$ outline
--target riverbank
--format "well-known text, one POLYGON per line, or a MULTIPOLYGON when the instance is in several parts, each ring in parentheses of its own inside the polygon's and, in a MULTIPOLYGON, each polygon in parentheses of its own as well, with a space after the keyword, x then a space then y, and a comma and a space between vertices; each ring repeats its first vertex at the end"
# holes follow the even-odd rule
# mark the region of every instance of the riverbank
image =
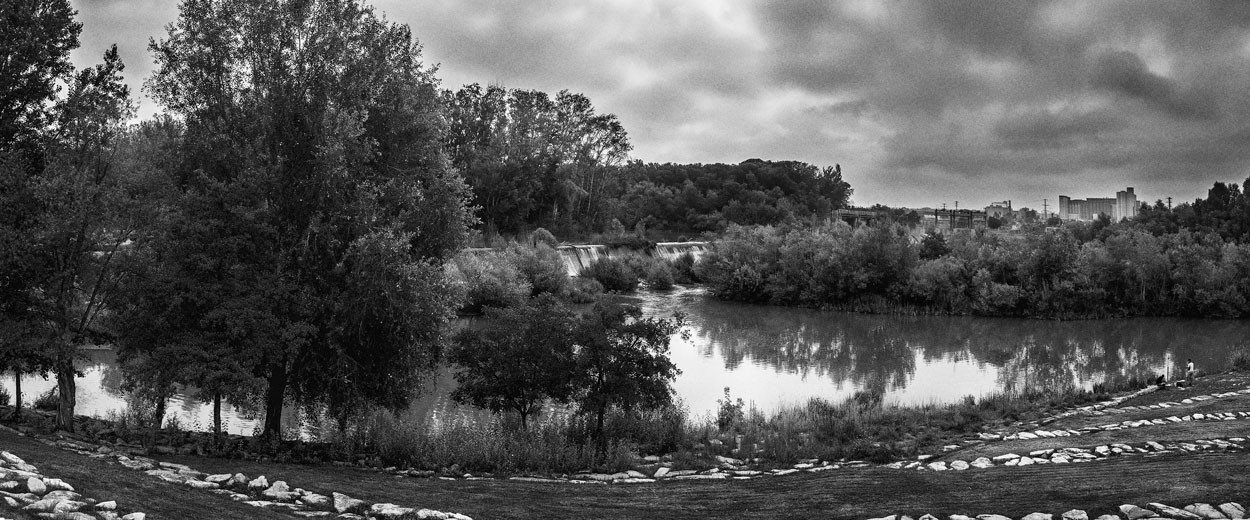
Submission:
MULTIPOLYGON (((1106 513, 1127 519, 1123 504, 1150 509, 1152 503, 1176 505, 1246 501, 1245 490, 1250 488, 1250 456, 1243 450, 1219 447, 1211 438, 1220 436, 1219 431, 1243 431, 1247 420, 1240 412, 1250 412, 1250 379, 1243 372, 1199 378, 1196 388, 1146 393, 1105 406, 1083 406, 1042 420, 1047 431, 1098 429, 1082 435, 1026 438, 1018 434, 1044 428, 1033 422, 996 431, 1000 438, 957 447, 925 461, 923 472, 873 464, 846 464, 824 471, 801 470, 780 476, 686 480, 665 478, 651 484, 581 485, 548 481, 457 478, 452 481, 427 475, 327 464, 305 465, 178 455, 157 455, 157 461, 186 465, 202 473, 262 475, 323 495, 339 492, 372 503, 386 502, 461 513, 473 518, 725 518, 875 518, 893 514, 949 516, 994 513, 1017 519, 1034 512, 1062 513, 1075 508, 1087 512, 1089 519, 1106 513), (981 457, 992 459, 1010 454, 1031 459, 1029 465, 998 462, 982 469, 955 464, 981 457), (1092 456, 1065 464, 1054 459, 1065 450, 1084 450, 1092 456), (1193 420, 1196 416, 1222 417, 1219 421, 1193 420), (930 468, 940 461, 946 472, 930 468), (1189 450, 1184 445, 1213 447, 1189 450), (1191 420, 1169 421, 1172 416, 1191 420)), ((124 509, 146 511, 154 518, 290 518, 284 513, 252 508, 221 495, 124 469, 102 457, 86 457, 7 432, 0 432, 0 444, 46 472, 69 481, 85 496, 113 497, 124 509)))

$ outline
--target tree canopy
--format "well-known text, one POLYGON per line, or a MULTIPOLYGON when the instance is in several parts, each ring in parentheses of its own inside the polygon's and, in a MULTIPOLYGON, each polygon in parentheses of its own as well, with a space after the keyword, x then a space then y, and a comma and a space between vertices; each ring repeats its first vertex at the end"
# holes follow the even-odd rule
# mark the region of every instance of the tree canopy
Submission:
POLYGON ((333 414, 348 414, 362 401, 398 409, 406 405, 438 358, 454 303, 442 268, 446 258, 460 247, 473 220, 466 208, 467 188, 441 151, 446 127, 440 112, 436 78, 420 59, 420 49, 405 26, 388 23, 357 0, 252 2, 241 0, 185 0, 166 37, 150 45, 159 66, 146 85, 149 92, 186 125, 182 159, 172 176, 185 199, 169 232, 169 245, 156 256, 166 260, 159 277, 180 282, 190 294, 169 293, 195 307, 169 327, 176 338, 198 330, 230 341, 216 353, 237 357, 254 377, 265 381, 266 435, 281 435, 280 411, 286 398, 329 406, 333 414))

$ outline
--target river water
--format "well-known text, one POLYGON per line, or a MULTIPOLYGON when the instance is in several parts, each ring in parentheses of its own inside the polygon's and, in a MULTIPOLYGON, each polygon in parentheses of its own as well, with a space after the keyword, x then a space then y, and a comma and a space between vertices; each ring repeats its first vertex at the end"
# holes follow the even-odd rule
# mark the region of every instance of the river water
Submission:
MULTIPOLYGON (((696 417, 713 413, 725 389, 765 412, 818 397, 838 402, 862 391, 880 395, 886 404, 915 405, 951 402, 998 393, 1043 388, 1083 387, 1110 380, 1178 373, 1188 357, 1201 369, 1218 370, 1225 368, 1232 350, 1250 345, 1250 322, 1155 318, 1058 322, 1003 318, 878 316, 720 302, 696 287, 681 287, 671 292, 643 292, 622 299, 641 306, 648 315, 667 317, 678 311, 685 314, 689 339, 674 337, 669 354, 682 372, 673 385, 677 396, 696 417)), ((78 388, 78 414, 106 417, 125 409, 121 372, 110 350, 87 351, 78 388)), ((454 385, 450 368, 438 372, 409 412, 438 423, 482 414, 456 405, 447 397, 454 385)), ((211 407, 187 395, 177 395, 167 409, 185 428, 211 429, 211 407)), ((260 419, 254 411, 223 405, 223 424, 230 433, 252 434, 260 419)), ((55 382, 27 376, 22 383, 27 405, 55 382)), ((12 393, 12 376, 5 376, 3 386, 12 393)))

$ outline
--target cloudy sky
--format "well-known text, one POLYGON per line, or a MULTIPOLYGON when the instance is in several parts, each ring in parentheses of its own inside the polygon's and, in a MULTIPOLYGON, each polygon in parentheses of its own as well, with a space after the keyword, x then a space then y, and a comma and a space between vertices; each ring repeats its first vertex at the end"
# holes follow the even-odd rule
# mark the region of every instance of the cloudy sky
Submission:
MULTIPOLYGON (((390 20, 410 26, 447 89, 474 82, 553 92, 564 89, 587 94, 599 111, 617 114, 632 138, 634 158, 649 162, 739 162, 752 157, 841 166, 858 205, 978 207, 1000 199, 1041 210, 1043 199, 1109 197, 1132 185, 1141 201, 1172 197, 1177 203, 1203 196, 1214 181, 1243 183, 1250 174, 1250 2, 1009 1, 629 0, 375 0, 372 4, 390 20)), ((106 44, 118 43, 135 89, 153 69, 145 44, 178 14, 174 0, 72 0, 85 26, 77 63, 97 61, 106 44)), ((159 109, 141 98, 143 115, 159 109)))

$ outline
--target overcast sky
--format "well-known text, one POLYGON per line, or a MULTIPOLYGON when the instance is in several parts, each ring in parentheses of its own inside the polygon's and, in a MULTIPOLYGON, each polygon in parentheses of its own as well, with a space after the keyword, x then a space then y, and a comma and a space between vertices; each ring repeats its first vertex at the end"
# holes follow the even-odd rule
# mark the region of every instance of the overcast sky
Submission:
MULTIPOLYGON (((392 21, 409 25, 446 89, 473 82, 553 92, 564 89, 587 94, 599 111, 617 114, 634 142, 633 158, 648 162, 735 163, 751 158, 841 165, 857 205, 980 207, 1000 199, 1041 210, 1043 199, 1102 197, 1134 185, 1140 201, 1172 197, 1177 203, 1203 196, 1214 181, 1243 183, 1250 174, 1250 2, 1009 1, 631 0, 377 0, 372 4, 392 21)), ((145 44, 178 14, 174 0, 72 0, 84 28, 77 64, 96 62, 108 43, 118 43, 135 91, 153 68, 145 44)), ((159 110, 150 99, 140 99, 144 116, 159 110)))

